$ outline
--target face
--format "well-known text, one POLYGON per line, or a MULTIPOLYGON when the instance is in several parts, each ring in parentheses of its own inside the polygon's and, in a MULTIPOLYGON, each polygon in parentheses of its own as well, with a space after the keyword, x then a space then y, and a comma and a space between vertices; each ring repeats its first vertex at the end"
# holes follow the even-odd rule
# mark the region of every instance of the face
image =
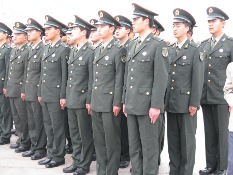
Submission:
POLYGON ((82 39, 83 35, 84 37, 85 31, 83 30, 82 32, 79 27, 74 27, 72 30, 72 39, 76 41, 80 41, 78 40, 82 39))
POLYGON ((224 29, 225 21, 221 21, 220 19, 214 19, 212 20, 208 20, 209 33, 210 32, 212 34, 222 33, 223 27, 224 29))
POLYGON ((42 33, 37 30, 31 29, 33 30, 29 30, 27 31, 28 35, 28 39, 30 42, 37 41, 39 39, 40 39, 41 34, 42 33))
POLYGON ((89 39, 92 41, 90 42, 96 43, 100 41, 101 39, 101 38, 97 31, 91 31, 89 39))
POLYGON ((27 35, 22 33, 15 33, 14 36, 13 41, 14 39, 14 44, 19 45, 23 44, 27 42, 27 35))
POLYGON ((56 27, 49 27, 45 28, 45 40, 49 41, 54 39, 58 36, 60 36, 60 30, 55 28, 56 27))
POLYGON ((143 19, 142 17, 136 17, 138 18, 133 18, 132 24, 133 26, 133 32, 136 33, 142 33, 140 32, 144 31, 145 27, 149 25, 149 19, 145 18, 147 19, 143 19))
POLYGON ((67 42, 69 45, 73 45, 75 40, 72 38, 72 34, 68 33, 70 34, 66 34, 67 38, 67 42))
POLYGON ((2 31, 0 31, 0 41, 5 40, 7 38, 7 34, 2 31))
POLYGON ((112 36, 115 28, 112 26, 101 24, 100 26, 99 24, 97 30, 99 35, 103 40, 109 38, 107 37, 112 36))
POLYGON ((118 26, 115 32, 115 35, 117 39, 121 39, 127 37, 125 36, 129 36, 128 35, 130 31, 130 30, 123 26, 119 27, 118 26))
POLYGON ((189 29, 190 28, 183 23, 181 22, 176 22, 174 23, 173 24, 173 33, 175 38, 179 38, 183 37, 187 35, 187 32, 189 29))

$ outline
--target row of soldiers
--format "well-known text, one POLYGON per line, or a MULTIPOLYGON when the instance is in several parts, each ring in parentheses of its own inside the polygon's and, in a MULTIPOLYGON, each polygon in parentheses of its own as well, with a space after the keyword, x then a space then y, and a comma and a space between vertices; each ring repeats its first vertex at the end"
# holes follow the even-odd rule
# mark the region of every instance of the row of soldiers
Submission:
POLYGON ((195 161, 197 115, 197 111, 201 105, 203 111, 205 130, 206 168, 200 171, 200 175, 209 174, 221 175, 226 173, 227 166, 228 106, 223 97, 223 88, 226 77, 226 67, 233 59, 233 39, 224 34, 223 29, 228 15, 217 7, 211 7, 207 8, 209 30, 212 36, 198 45, 186 36, 197 23, 191 14, 180 8, 174 9, 173 32, 176 42, 168 46, 165 41, 157 36, 165 29, 155 18, 158 14, 133 3, 133 22, 123 16, 119 15, 115 17, 104 11, 98 11, 99 19, 88 22, 75 15, 75 22, 66 30, 67 26, 49 15, 45 16, 46 21, 43 27, 31 17, 26 26, 19 22, 15 22, 14 33, 14 43, 17 47, 12 49, 5 43, 7 38, 11 33, 11 29, 1 22, 0 33, 1 50, 0 59, 2 87, 1 100, 1 144, 6 144, 10 142, 10 108, 19 138, 16 144, 12 144, 10 148, 15 148, 15 152, 22 152, 23 156, 36 160, 47 157, 37 163, 48 168, 56 167, 64 164, 66 138, 65 133, 65 119, 67 115, 73 150, 72 156, 73 162, 69 167, 63 169, 63 173, 73 173, 77 175, 86 175, 90 170, 90 166, 95 150, 97 159, 96 171, 98 175, 117 175, 119 167, 127 167, 130 161, 132 166, 131 175, 148 175, 157 174, 160 156, 163 146, 165 117, 163 113, 167 112, 167 129, 170 175, 192 175, 195 161), (61 41, 61 33, 66 33, 69 47, 61 41), (130 41, 129 36, 133 33, 137 33, 138 37, 130 41), (45 39, 49 44, 44 45, 40 38, 45 33, 45 39), (89 36, 94 45, 88 42, 89 36), (28 47, 27 40, 32 43, 28 47))

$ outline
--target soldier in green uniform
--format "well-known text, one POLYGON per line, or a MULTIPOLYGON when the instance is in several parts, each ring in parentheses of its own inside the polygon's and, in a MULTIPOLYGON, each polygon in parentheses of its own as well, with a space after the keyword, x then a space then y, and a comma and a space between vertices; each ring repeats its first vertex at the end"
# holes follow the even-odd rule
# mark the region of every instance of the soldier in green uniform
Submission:
MULTIPOLYGON (((165 101, 165 109, 167 113, 167 128, 168 150, 170 161, 170 175, 192 175, 195 162, 196 138, 195 139, 197 124, 197 111, 200 105, 200 101, 204 78, 204 54, 199 46, 188 39, 187 32, 191 26, 196 24, 195 20, 191 14, 184 10, 179 8, 173 10, 174 17, 173 22, 173 33, 176 40, 175 44, 170 45, 168 49, 170 64, 168 80, 165 101)), ((167 50, 163 50, 163 55, 167 54, 167 50)))
POLYGON ((158 168, 159 145, 158 141, 159 135, 159 122, 156 120, 160 117, 160 113, 163 113, 164 109, 164 98, 167 82, 167 74, 165 62, 168 56, 162 56, 162 48, 166 48, 166 43, 161 39, 155 36, 151 32, 151 28, 153 25, 153 19, 157 14, 134 3, 133 4, 134 9, 133 14, 133 31, 139 35, 137 39, 133 40, 129 45, 127 52, 127 56, 125 73, 124 92, 122 101, 124 102, 123 111, 127 117, 129 141, 130 160, 132 165, 132 170, 131 174, 136 175, 140 175, 157 174, 158 168))
POLYGON ((10 99, 10 103, 12 115, 14 122, 17 134, 19 138, 16 144, 13 144, 9 147, 14 149, 18 153, 26 151, 30 149, 30 141, 28 129, 28 121, 27 117, 26 104, 24 96, 25 92, 25 83, 26 75, 25 68, 27 65, 29 53, 27 38, 26 25, 20 22, 16 22, 14 28, 14 44, 17 46, 12 50, 11 54, 9 66, 9 70, 7 74, 6 90, 6 94, 10 99))
POLYGON ((156 36, 160 36, 160 33, 166 30, 164 28, 162 25, 158 20, 154 19, 153 21, 153 25, 151 29, 151 32, 156 36))
POLYGON ((23 93, 26 103, 27 110, 28 122, 29 135, 31 140, 31 146, 30 150, 22 153, 22 157, 31 157, 32 160, 36 160, 40 159, 44 157, 46 153, 47 138, 44 127, 42 112, 41 106, 38 101, 37 92, 38 90, 41 71, 41 62, 44 50, 44 45, 41 39, 44 33, 44 29, 38 22, 31 18, 28 18, 28 24, 26 30, 28 34, 28 39, 31 43, 29 54, 28 61, 25 72, 26 76, 25 87, 25 93, 23 93))
POLYGON ((75 41, 77 46, 71 50, 68 62, 68 76, 66 92, 66 96, 68 112, 68 119, 70 132, 73 145, 73 156, 72 154, 73 161, 72 165, 68 167, 63 169, 63 173, 70 173, 75 171, 74 175, 83 175, 87 174, 90 170, 90 166, 94 150, 94 146, 91 116, 87 113, 90 113, 90 108, 86 110, 86 104, 90 107, 93 73, 94 47, 90 46, 88 40, 91 30, 94 26, 79 17, 75 15, 75 21, 72 27, 72 36, 75 41))
POLYGON ((121 150, 120 129, 120 123, 121 119, 119 114, 122 106, 121 101, 123 83, 124 67, 122 60, 125 56, 125 48, 116 43, 113 37, 114 32, 117 26, 120 26, 119 22, 114 19, 111 15, 104 11, 99 11, 99 21, 95 24, 99 25, 97 30, 103 41, 102 45, 95 50, 95 55, 93 63, 93 86, 91 99, 91 103, 92 117, 94 138, 95 148, 97 159, 97 171, 96 169, 98 175, 117 175, 119 167, 121 150))
MULTIPOLYGON (((128 134, 127 119, 122 110, 121 111, 120 113, 121 117, 121 153, 120 168, 127 168, 129 165, 130 160, 129 153, 129 147, 128 134)), ((115 32, 115 36, 119 41, 120 45, 121 45, 127 49, 130 42, 129 35, 131 33, 132 29, 132 22, 127 18, 123 16, 119 15, 117 16, 115 16, 115 18, 121 25, 119 28, 118 26, 115 32)), ((123 61, 125 61, 124 59, 123 61)))
POLYGON ((0 22, 0 145, 2 145, 10 143, 11 132, 12 120, 10 105, 9 98, 4 95, 4 90, 3 92, 4 86, 4 84, 6 80, 6 73, 8 69, 10 58, 11 51, 11 47, 7 44, 7 41, 9 37, 12 33, 12 31, 8 26, 3 23, 0 22))
POLYGON ((62 28, 65 28, 65 25, 59 21, 48 15, 45 16, 46 22, 44 25, 46 40, 50 40, 50 44, 46 45, 42 59, 41 70, 41 78, 38 93, 38 99, 42 104, 42 108, 44 125, 46 133, 48 138, 47 143, 47 158, 40 161, 39 160, 38 164, 43 165, 47 168, 51 168, 59 166, 65 163, 64 155, 66 154, 64 150, 65 146, 64 116, 64 111, 66 103, 66 93, 67 71, 67 60, 69 55, 70 49, 61 41, 60 37, 62 28))
POLYGON ((97 27, 99 27, 95 24, 99 21, 95 19, 91 19, 90 22, 93 26, 94 26, 91 30, 90 38, 89 38, 92 43, 92 45, 96 48, 100 46, 102 42, 102 40, 100 36, 97 31, 97 27))
POLYGON ((224 98, 223 88, 225 84, 226 78, 226 69, 228 64, 233 61, 233 38, 226 35, 224 32, 225 21, 229 19, 228 15, 220 9, 216 7, 207 7, 208 21, 208 25, 211 38, 207 39, 203 42, 201 44, 204 50, 206 56, 205 59, 205 66, 204 83, 201 101, 201 104, 203 113, 205 133, 206 166, 206 169, 202 170, 201 169, 199 173, 202 175, 209 174, 219 175, 226 174, 226 172, 228 161, 228 130, 229 114, 228 105, 224 98))

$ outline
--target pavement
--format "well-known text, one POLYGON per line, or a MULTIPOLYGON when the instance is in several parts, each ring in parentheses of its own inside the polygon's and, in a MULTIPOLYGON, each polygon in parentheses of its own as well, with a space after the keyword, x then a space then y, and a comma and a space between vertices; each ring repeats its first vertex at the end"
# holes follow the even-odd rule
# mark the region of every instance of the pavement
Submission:
MULTIPOLYGON (((42 165, 38 165, 37 161, 33 161, 29 158, 25 158, 21 156, 21 153, 15 153, 14 150, 10 149, 8 144, 6 145, 0 145, 0 175, 64 175, 62 170, 66 167, 71 165, 72 161, 71 154, 68 154, 65 156, 66 164, 55 168, 49 169, 42 165)), ((201 110, 198 111, 196 142, 196 161, 193 175, 198 175, 199 170, 205 168, 205 149, 204 130, 203 119, 201 110)), ((169 175, 169 158, 167 144, 167 139, 165 139, 165 146, 161 156, 161 165, 159 168, 159 175, 169 175)), ((90 168, 90 173, 87 175, 96 175, 96 163, 97 162, 93 161, 90 168)), ((130 175, 130 165, 128 168, 119 170, 119 175, 130 175)), ((16 135, 12 135, 11 143, 15 143, 17 139, 16 135)))

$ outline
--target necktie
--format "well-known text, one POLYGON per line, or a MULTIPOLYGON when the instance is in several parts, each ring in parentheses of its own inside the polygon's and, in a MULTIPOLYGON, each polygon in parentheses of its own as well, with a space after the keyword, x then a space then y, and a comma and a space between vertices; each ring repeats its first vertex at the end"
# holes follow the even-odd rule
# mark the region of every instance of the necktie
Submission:
POLYGON ((142 41, 138 38, 135 48, 135 53, 137 51, 140 46, 142 41))
POLYGON ((48 50, 49 53, 50 51, 52 47, 53 46, 49 45, 48 50))
POLYGON ((216 40, 215 39, 211 39, 211 49, 212 51, 215 46, 216 42, 216 40))
POLYGON ((179 46, 176 46, 176 52, 177 56, 180 50, 179 46))
POLYGON ((103 44, 100 48, 100 53, 102 53, 104 49, 104 45, 103 44))

